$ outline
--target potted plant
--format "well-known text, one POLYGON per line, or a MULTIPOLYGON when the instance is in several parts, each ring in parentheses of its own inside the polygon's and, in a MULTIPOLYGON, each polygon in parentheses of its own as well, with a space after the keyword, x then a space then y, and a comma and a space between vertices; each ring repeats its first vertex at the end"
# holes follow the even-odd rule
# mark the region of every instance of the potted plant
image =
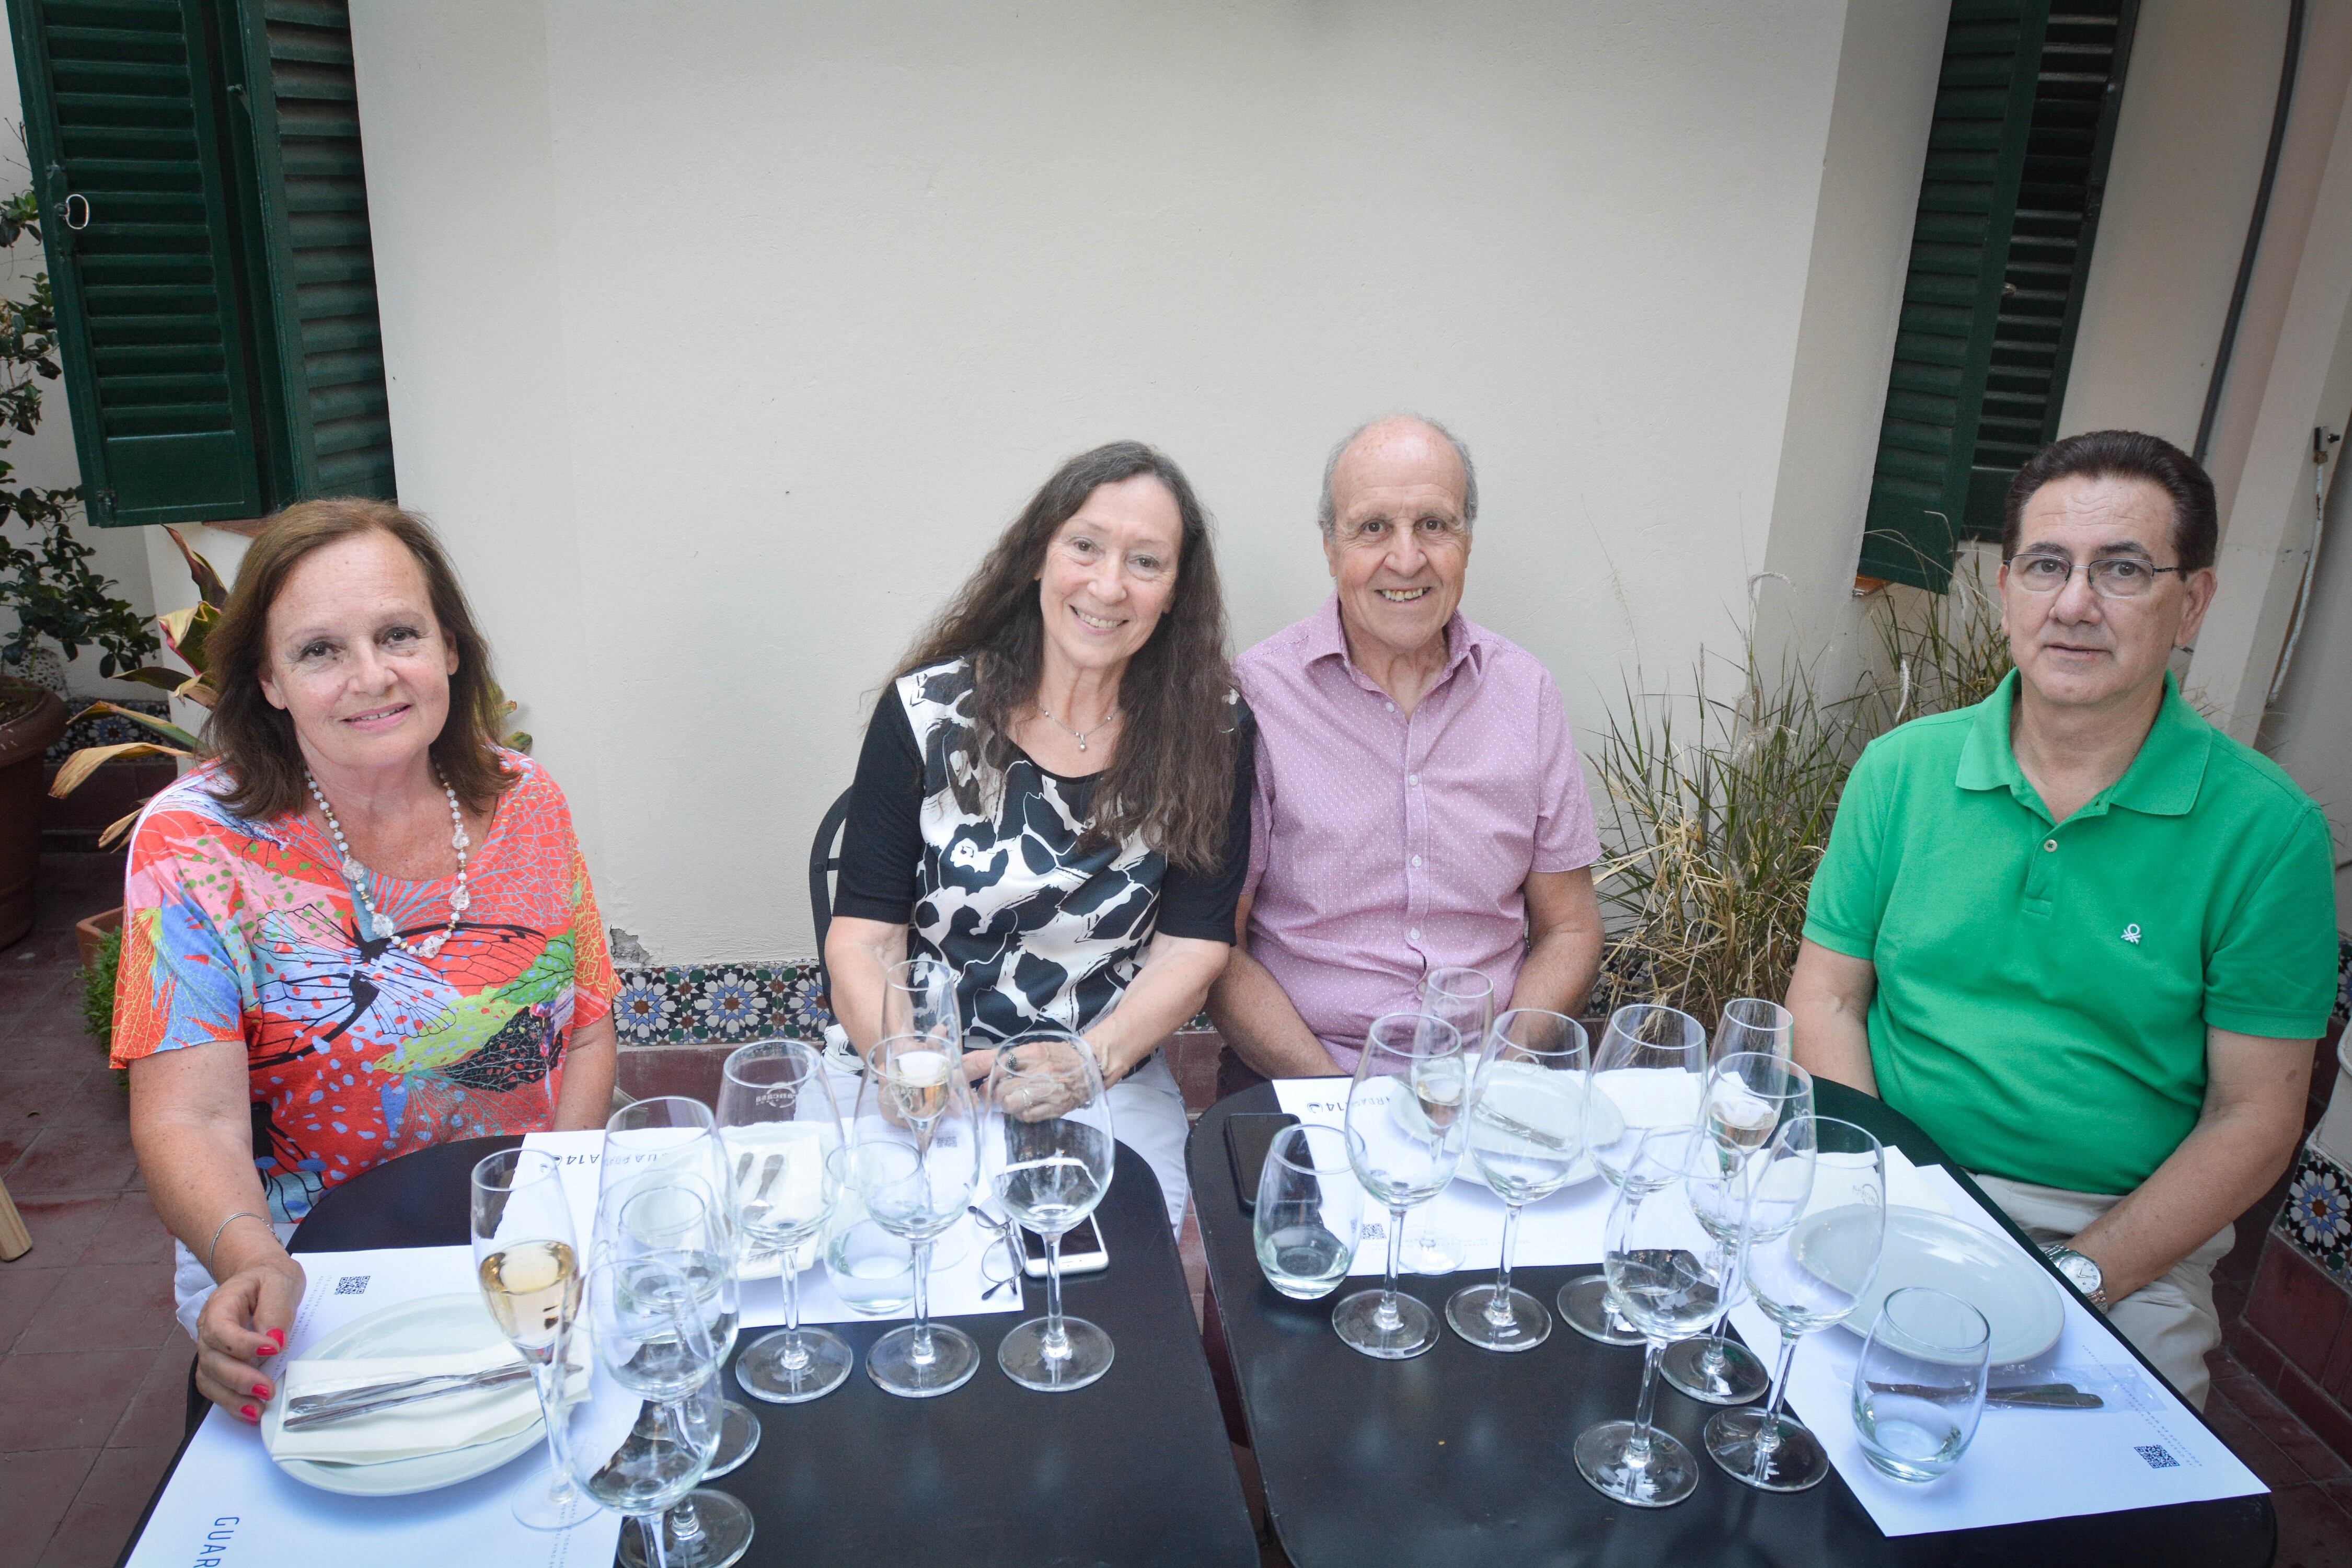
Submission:
MULTIPOLYGON (((23 677, 37 649, 50 646, 69 659, 88 645, 100 650, 100 673, 110 678, 139 667, 159 646, 130 605, 89 564, 94 552, 69 530, 79 489, 11 485, 15 466, 0 456, 0 605, 15 612, 16 626, 0 645, 0 947, 16 941, 30 928, 40 839, 40 799, 44 753, 67 728, 64 705, 54 691, 23 677)), ((23 290, 0 289, 0 426, 26 435, 36 430, 43 411, 38 381, 58 378, 54 303, 46 272, 38 272, 23 290)), ((31 192, 22 192, 0 207, 0 250, 9 250, 26 234, 38 239, 37 207, 31 192)), ((0 434, 0 453, 13 438, 0 434)))

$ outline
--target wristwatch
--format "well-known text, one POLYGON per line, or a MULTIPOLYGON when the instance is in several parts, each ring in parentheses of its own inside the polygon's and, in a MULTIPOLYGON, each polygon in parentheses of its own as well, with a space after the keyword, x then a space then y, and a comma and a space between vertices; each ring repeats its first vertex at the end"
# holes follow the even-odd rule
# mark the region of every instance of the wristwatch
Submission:
POLYGON ((2104 1311, 2109 1305, 2102 1271, 2093 1259, 2067 1246, 2056 1245, 2043 1248, 2045 1255, 2055 1268, 2086 1298, 2104 1311))

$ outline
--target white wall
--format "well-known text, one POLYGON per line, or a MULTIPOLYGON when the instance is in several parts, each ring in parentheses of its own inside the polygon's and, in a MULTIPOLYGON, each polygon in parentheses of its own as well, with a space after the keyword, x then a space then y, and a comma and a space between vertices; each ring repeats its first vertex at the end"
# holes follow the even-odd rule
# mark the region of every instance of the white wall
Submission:
MULTIPOLYGON (((1848 7, 1835 0, 1753 9, 1684 5, 1039 5, 1013 12, 942 6, 359 0, 353 17, 402 492, 443 522, 548 762, 579 804, 606 915, 669 962, 808 952, 803 867, 813 824, 850 774, 868 692, 1032 489, 1071 451, 1130 434, 1164 445, 1213 508, 1240 644, 1312 610, 1328 587, 1310 517, 1323 451, 1349 425, 1388 409, 1422 408, 1452 421, 1478 453, 1486 500, 1465 608, 1546 658, 1588 730, 1636 649, 1646 668, 1684 668, 1702 638, 1722 647, 1765 555, 1848 7)), ((1884 370, 1858 398, 1874 430, 1884 370)))

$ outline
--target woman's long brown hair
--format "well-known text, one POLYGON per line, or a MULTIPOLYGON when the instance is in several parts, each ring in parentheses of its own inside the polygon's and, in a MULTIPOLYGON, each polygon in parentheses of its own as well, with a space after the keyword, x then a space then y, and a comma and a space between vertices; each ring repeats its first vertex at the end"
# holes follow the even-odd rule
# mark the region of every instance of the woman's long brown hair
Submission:
MULTIPOLYGON (((1000 777, 1017 754, 1009 734, 1016 713, 1034 701, 1042 675, 1043 622, 1038 580, 1052 537, 1099 486, 1149 474, 1160 480, 1175 500, 1182 526, 1171 608, 1123 671, 1118 701, 1125 718, 1113 763, 1097 785, 1087 831, 1089 840, 1122 842, 1134 834, 1174 864, 1196 871, 1214 870, 1223 859, 1234 784, 1234 724, 1224 605, 1205 514, 1186 478, 1168 458, 1143 443, 1126 441, 1097 447, 1070 459, 1041 488, 902 662, 897 675, 969 655, 974 667, 973 716, 979 760, 1000 777)), ((968 813, 985 810, 979 782, 965 777, 953 784, 959 805, 968 813)))
POLYGON ((488 646, 478 628, 457 578, 431 528, 424 520, 388 502, 351 497, 299 502, 272 518, 245 554, 223 616, 206 641, 210 683, 219 695, 203 733, 207 748, 224 764, 233 789, 223 799, 227 810, 252 820, 296 813, 305 804, 305 769, 290 715, 268 702, 259 679, 268 664, 267 621, 269 610, 298 564, 315 551, 370 530, 387 533, 406 548, 426 579, 432 610, 441 633, 457 653, 446 721, 429 750, 448 784, 471 809, 487 812, 516 777, 506 771, 495 747, 497 711, 488 646))

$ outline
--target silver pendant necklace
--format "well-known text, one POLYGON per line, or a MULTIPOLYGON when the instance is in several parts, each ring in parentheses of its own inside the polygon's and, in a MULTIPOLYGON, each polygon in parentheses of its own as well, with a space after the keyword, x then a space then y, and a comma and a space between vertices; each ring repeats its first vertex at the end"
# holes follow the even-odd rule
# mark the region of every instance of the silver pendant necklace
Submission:
POLYGON ((364 932, 415 955, 429 959, 438 954, 471 901, 467 885, 467 854, 469 839, 455 792, 436 766, 435 772, 447 802, 453 825, 452 842, 457 863, 456 885, 450 897, 450 914, 443 930, 414 944, 398 935, 392 918, 377 910, 372 893, 372 874, 352 857, 334 811, 310 770, 305 770, 309 791, 320 809, 340 859, 341 871, 364 911, 364 932))
POLYGON ((1041 700, 1035 703, 1040 714, 1062 729, 1073 738, 1081 752, 1087 752, 1088 738, 1112 723, 1118 716, 1119 710, 1116 706, 1097 724, 1083 731, 1074 729, 1044 708, 1041 700))

